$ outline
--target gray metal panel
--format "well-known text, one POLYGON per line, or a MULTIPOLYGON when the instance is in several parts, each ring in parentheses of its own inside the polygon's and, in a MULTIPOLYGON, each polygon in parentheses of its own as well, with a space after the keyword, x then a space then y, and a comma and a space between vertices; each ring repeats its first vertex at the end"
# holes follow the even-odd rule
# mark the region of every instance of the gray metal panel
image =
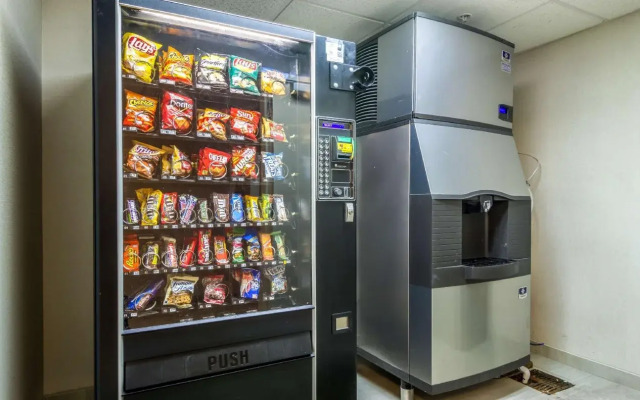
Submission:
POLYGON ((531 256, 531 201, 509 201, 508 222, 507 228, 508 232, 508 258, 527 258, 531 256))
POLYGON ((493 191, 513 196, 529 197, 529 193, 525 182, 513 137, 509 136, 475 130, 423 123, 415 125, 416 131, 428 178, 431 194, 435 196, 463 196, 474 192, 493 191))
POLYGON ((411 114, 413 110, 414 64, 414 31, 415 20, 410 20, 378 38, 378 77, 377 98, 378 102, 377 119, 380 122, 403 115, 411 114))
POLYGON ((409 270, 409 156, 410 124, 358 138, 357 143, 358 154, 357 159, 357 190, 359 194, 357 226, 357 294, 358 298, 357 323, 358 346, 372 355, 402 371, 408 371, 408 318, 409 302, 408 298, 409 270))
POLYGON ((430 324, 432 309, 431 303, 432 297, 432 289, 427 287, 420 286, 411 284, 409 288, 410 296, 410 354, 409 358, 410 366, 410 375, 418 378, 428 384, 431 384, 432 362, 432 344, 431 335, 432 333, 430 324))
MULTIPOLYGON (((503 365, 529 355, 530 325, 530 275, 513 278, 490 282, 433 289, 432 294, 432 369, 431 384, 438 384, 477 374, 503 365), (529 292, 525 298, 520 298, 518 289, 526 286, 529 292)), ((427 377, 417 377, 426 381, 427 377)))
MULTIPOLYGON (((513 105, 513 81, 511 73, 504 72, 501 68, 503 50, 513 53, 512 47, 480 34, 426 18, 416 17, 415 113, 460 119, 511 128, 512 124, 499 119, 498 108, 500 104, 513 105)), ((385 53, 382 49, 379 53, 380 61, 386 59, 395 66, 402 64, 401 60, 393 60, 390 53, 385 53)), ((381 74, 380 83, 391 80, 391 84, 398 83, 381 74)))

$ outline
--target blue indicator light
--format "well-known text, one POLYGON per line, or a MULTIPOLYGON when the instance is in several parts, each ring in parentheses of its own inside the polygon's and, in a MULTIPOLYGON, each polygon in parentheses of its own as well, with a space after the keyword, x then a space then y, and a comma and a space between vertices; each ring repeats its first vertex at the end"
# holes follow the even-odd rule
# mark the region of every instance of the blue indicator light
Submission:
POLYGON ((499 113, 502 114, 507 114, 508 112, 508 111, 507 107, 501 107, 503 106, 499 107, 499 113))
POLYGON ((322 126, 323 128, 336 129, 347 129, 346 125, 344 124, 335 123, 331 122, 322 122, 322 126))

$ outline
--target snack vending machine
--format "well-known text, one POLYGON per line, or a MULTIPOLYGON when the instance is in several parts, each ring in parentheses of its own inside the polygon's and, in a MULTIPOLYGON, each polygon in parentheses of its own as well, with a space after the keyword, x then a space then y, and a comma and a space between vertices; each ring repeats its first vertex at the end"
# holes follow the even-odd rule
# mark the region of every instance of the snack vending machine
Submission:
POLYGON ((311 399, 313 390, 313 243, 312 225, 315 208, 312 168, 312 142, 316 124, 312 105, 314 33, 307 31, 161 0, 94 0, 94 37, 95 296, 96 400, 125 399, 131 400, 188 398, 267 399, 311 399))

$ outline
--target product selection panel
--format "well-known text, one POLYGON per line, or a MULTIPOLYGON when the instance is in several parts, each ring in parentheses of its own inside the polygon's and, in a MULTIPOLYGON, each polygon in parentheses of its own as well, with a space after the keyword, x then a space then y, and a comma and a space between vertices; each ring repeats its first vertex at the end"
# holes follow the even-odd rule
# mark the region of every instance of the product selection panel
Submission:
POLYGON ((354 168, 355 146, 355 121, 326 118, 319 117, 317 121, 317 190, 317 199, 322 200, 353 200, 355 196, 355 177, 354 168))

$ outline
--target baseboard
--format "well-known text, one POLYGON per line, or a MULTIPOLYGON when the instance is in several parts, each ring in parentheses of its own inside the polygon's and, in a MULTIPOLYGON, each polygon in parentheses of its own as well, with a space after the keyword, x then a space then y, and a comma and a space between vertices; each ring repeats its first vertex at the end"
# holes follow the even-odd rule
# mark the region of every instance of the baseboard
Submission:
POLYGON ((532 352, 562 363, 577 369, 605 379, 640 391, 640 376, 603 364, 584 358, 575 355, 549 346, 544 345, 542 346, 532 346, 532 352))
POLYGON ((94 391, 93 387, 87 387, 53 394, 45 395, 43 399, 46 400, 94 400, 94 391))

